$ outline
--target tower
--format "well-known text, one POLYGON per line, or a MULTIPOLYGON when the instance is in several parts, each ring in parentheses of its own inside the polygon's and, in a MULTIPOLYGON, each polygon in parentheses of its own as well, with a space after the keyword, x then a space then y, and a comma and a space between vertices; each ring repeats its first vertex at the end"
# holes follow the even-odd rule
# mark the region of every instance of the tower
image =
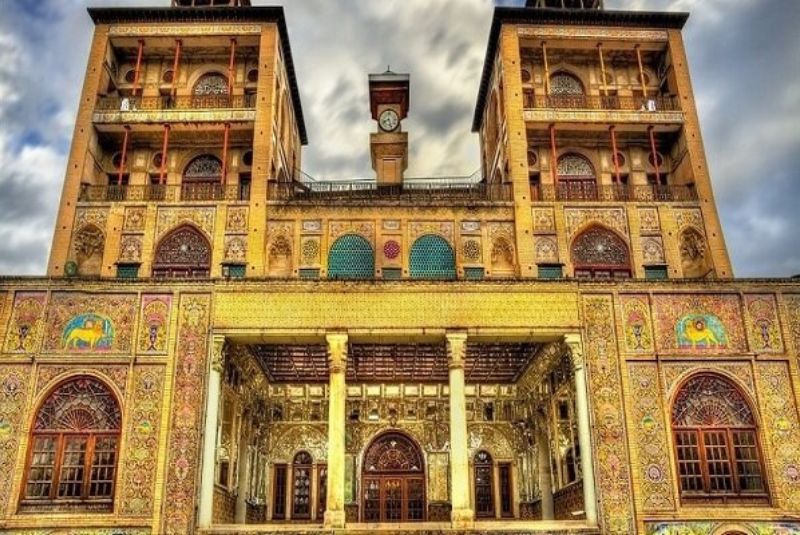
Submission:
POLYGON ((404 173, 408 165, 408 133, 401 131, 401 121, 407 117, 409 105, 410 75, 400 74, 388 70, 382 74, 369 74, 369 83, 370 105, 372 117, 378 124, 378 132, 371 134, 370 141, 372 165, 379 185, 397 185, 402 183, 404 173))
POLYGON ((526 7, 545 8, 576 9, 604 9, 603 4, 603 0, 527 0, 526 7))

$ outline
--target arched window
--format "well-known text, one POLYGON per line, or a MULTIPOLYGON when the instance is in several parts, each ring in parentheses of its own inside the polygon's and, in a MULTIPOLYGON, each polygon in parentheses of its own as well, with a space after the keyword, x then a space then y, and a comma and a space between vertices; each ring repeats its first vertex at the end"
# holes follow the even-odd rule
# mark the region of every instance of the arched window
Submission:
POLYGON ((619 278, 629 278, 631 274, 630 256, 627 244, 616 234, 611 230, 598 226, 593 226, 584 231, 574 239, 571 249, 571 258, 577 278, 596 278, 600 279, 619 278))
POLYGON ((474 480, 475 502, 475 513, 477 517, 489 518, 495 516, 493 473, 493 460, 491 455, 486 451, 483 450, 476 453, 474 460, 474 480))
POLYGON ((558 196, 560 200, 596 200, 598 195, 596 175, 593 165, 584 155, 569 153, 561 156, 557 161, 558 196))
POLYGON ((310 454, 302 450, 295 456, 292 467, 292 519, 311 519, 311 481, 313 466, 313 460, 310 454))
POLYGON ((396 432, 388 432, 376 438, 365 452, 362 470, 363 522, 404 522, 423 521, 425 517, 426 502, 425 495, 425 471, 423 454, 418 446, 404 434, 396 432))
POLYGON ((328 259, 328 277, 332 279, 373 279, 375 272, 375 256, 371 244, 362 236, 355 234, 348 234, 338 238, 331 247, 328 259))
POLYGON ((218 198, 214 195, 221 191, 220 186, 222 179, 222 163, 220 159, 212 155, 207 154, 198 156, 191 160, 184 170, 182 180, 182 185, 181 192, 182 200, 188 201, 195 200, 208 200, 218 198))
POLYGON ((730 499, 767 501, 767 492, 763 472, 756 422, 751 408, 739 389, 729 379, 713 374, 699 374, 688 380, 677 393, 672 408, 672 426, 682 499, 695 499, 707 503, 723 502, 730 499))
POLYGON ((62 383, 45 400, 35 417, 28 455, 26 479, 23 487, 21 505, 23 509, 38 510, 46 504, 60 510, 80 508, 110 512, 113 502, 121 423, 121 411, 115 396, 105 384, 93 377, 78 377, 62 383))
POLYGON ((584 87, 580 80, 575 76, 569 73, 563 71, 554 73, 550 78, 550 95, 557 96, 576 97, 585 95, 584 87))
POLYGON ((184 225, 174 230, 162 239, 156 250, 153 268, 153 276, 157 278, 200 278, 209 276, 211 260, 211 248, 209 242, 201 232, 189 225, 184 225))
POLYGON ((192 92, 194 96, 227 96, 229 92, 228 81, 227 77, 220 73, 213 72, 201 76, 195 84, 192 92))
POLYGON ((444 238, 434 235, 424 235, 416 240, 410 249, 410 274, 412 278, 421 279, 456 279, 455 257, 453 250, 449 244, 444 238))

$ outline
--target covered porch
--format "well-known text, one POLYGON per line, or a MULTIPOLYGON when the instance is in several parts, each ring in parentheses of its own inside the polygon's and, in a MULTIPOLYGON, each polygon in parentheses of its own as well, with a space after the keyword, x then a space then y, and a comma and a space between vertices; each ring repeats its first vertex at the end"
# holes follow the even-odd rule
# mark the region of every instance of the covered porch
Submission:
POLYGON ((539 335, 480 331, 476 329, 416 333, 333 331, 292 335, 232 333, 215 334, 208 387, 197 528, 206 533, 425 532, 597 533, 597 517, 589 427, 586 382, 579 334, 539 335))

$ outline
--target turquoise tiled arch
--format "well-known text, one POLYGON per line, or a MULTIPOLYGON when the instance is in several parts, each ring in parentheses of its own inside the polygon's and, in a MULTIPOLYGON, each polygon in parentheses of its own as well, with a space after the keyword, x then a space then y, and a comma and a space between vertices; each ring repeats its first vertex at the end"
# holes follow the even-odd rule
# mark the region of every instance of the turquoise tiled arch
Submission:
POLYGON ((360 235, 354 234, 347 234, 338 238, 330 248, 328 260, 328 278, 335 279, 374 279, 375 267, 374 251, 370 243, 360 235))
POLYGON ((413 279, 456 279, 455 255, 451 246, 444 238, 436 235, 424 235, 416 240, 410 250, 410 274, 413 279))

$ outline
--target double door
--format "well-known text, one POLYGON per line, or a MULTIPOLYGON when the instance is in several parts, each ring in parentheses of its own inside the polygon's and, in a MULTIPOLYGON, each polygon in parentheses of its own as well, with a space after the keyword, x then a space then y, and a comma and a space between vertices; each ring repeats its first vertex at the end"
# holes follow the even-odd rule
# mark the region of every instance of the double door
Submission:
POLYGON ((386 523, 423 521, 425 517, 425 496, 424 477, 418 476, 398 475, 400 476, 387 476, 367 477, 363 478, 363 521, 368 522, 386 522, 386 523))

